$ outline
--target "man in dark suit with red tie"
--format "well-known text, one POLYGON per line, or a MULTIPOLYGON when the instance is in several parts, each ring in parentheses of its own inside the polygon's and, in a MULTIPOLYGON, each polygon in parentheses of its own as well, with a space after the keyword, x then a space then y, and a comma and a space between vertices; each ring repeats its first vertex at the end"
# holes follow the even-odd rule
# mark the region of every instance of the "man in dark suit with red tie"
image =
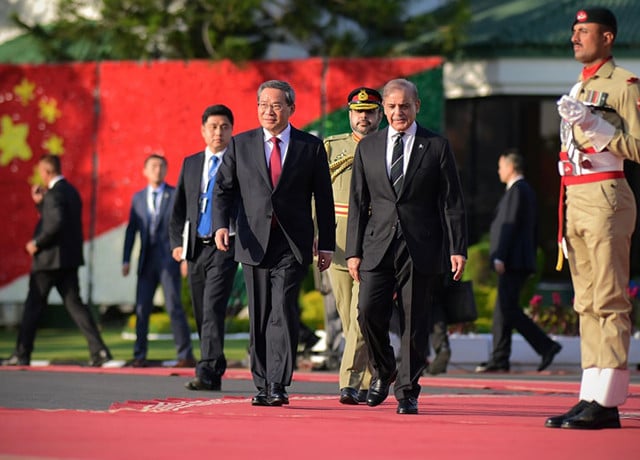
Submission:
POLYGON ((44 154, 38 162, 37 169, 45 188, 36 185, 32 189, 32 196, 40 216, 33 237, 25 246, 27 252, 32 258, 32 268, 29 280, 29 288, 25 304, 15 352, 3 365, 29 365, 39 320, 48 300, 51 289, 55 287, 59 293, 68 312, 87 340, 90 352, 89 365, 99 367, 111 359, 111 354, 102 339, 94 319, 88 307, 81 302, 78 275, 78 268, 84 264, 83 251, 82 200, 77 190, 62 174, 60 157, 50 154, 44 154))
POLYGON ((329 170, 324 147, 320 139, 292 127, 288 120, 295 110, 295 92, 287 82, 273 80, 263 83, 258 90, 258 117, 262 127, 234 136, 216 178, 213 206, 213 216, 216 244, 219 250, 229 251, 229 220, 234 201, 240 197, 240 210, 238 214, 235 256, 243 265, 249 303, 250 325, 250 356, 253 379, 258 391, 252 401, 252 405, 279 406, 290 402, 285 388, 290 385, 295 364, 299 325, 298 296, 301 283, 308 270, 314 251, 314 222, 311 209, 314 202, 318 232, 317 249, 319 270, 324 272, 330 265, 335 244, 335 228, 334 207, 329 170))
MULTIPOLYGON (((206 146, 205 150, 189 156, 184 159, 176 188, 174 205, 169 230, 173 258, 178 261, 186 260, 188 264, 188 277, 200 344, 201 357, 196 366, 196 378, 186 383, 186 387, 191 390, 220 391, 221 381, 227 365, 224 353, 224 329, 227 306, 237 268, 237 264, 230 253, 217 250, 214 243, 211 215, 212 192, 218 169, 232 136, 234 119, 232 111, 226 106, 220 104, 207 107, 201 118, 201 134, 206 146)), ((233 247, 235 238, 231 236, 228 243, 233 247)), ((232 221, 235 209, 232 204, 232 221)))
POLYGON ((417 124, 415 120, 420 107, 417 87, 403 78, 387 82, 383 91, 383 108, 390 126, 362 139, 358 145, 353 164, 345 257, 350 273, 355 280, 360 282, 358 318, 375 372, 367 397, 368 406, 377 406, 386 399, 391 383, 395 380, 394 392, 398 403, 397 414, 417 414, 420 388, 418 380, 425 366, 433 298, 445 272, 443 251, 449 256, 454 280, 460 279, 466 260, 467 240, 465 210, 456 164, 447 140, 417 124), (400 364, 397 370, 395 356, 389 340, 389 328, 394 292, 401 307, 401 327, 400 364))
POLYGON ((134 346, 134 357, 131 367, 147 367, 147 359, 149 321, 153 306, 153 300, 158 284, 162 285, 167 312, 169 316, 178 359, 175 367, 195 367, 196 363, 192 350, 189 327, 181 300, 181 282, 180 263, 172 258, 168 230, 175 192, 175 188, 164 182, 168 166, 166 158, 157 154, 151 154, 145 160, 143 173, 148 182, 147 186, 133 196, 128 225, 125 232, 122 272, 123 276, 129 276, 131 256, 136 234, 140 234, 140 252, 138 260, 136 296, 136 340, 134 346))

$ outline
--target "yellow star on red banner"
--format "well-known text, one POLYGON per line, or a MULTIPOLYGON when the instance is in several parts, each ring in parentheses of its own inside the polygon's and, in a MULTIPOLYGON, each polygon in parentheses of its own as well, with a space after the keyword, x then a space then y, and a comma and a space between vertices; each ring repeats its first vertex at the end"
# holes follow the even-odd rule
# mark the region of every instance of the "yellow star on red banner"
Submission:
POLYGON ((0 121, 0 165, 5 166, 15 159, 20 159, 26 161, 31 159, 32 155, 32 151, 27 141, 29 130, 29 125, 24 123, 13 124, 11 117, 7 115, 3 115, 0 121))
POLYGON ((44 120, 50 124, 54 123, 61 115, 61 113, 57 106, 57 101, 52 98, 42 98, 39 102, 40 114, 40 118, 44 120))
POLYGON ((44 183, 36 165, 36 166, 33 167, 33 171, 31 176, 28 180, 29 184, 32 185, 40 185, 40 186, 44 185, 44 183))
POLYGON ((35 83, 23 78, 19 85, 14 86, 14 92, 22 104, 23 106, 27 106, 32 99, 33 101, 34 97, 35 83))
POLYGON ((53 135, 47 139, 43 144, 43 148, 49 152, 54 155, 64 155, 64 139, 57 135, 53 135))
MULTIPOLYGON (((41 90, 36 91, 37 84, 24 76, 18 84, 14 84, 13 91, 15 97, 14 101, 20 103, 28 113, 23 113, 22 109, 12 117, 4 114, 0 120, 0 166, 5 166, 16 160, 28 161, 32 159, 33 153, 29 142, 31 124, 37 122, 34 108, 38 110, 37 117, 42 120, 48 125, 52 125, 62 117, 62 112, 58 105, 58 100, 43 94, 41 90)), ((51 132, 43 123, 39 123, 36 131, 32 132, 38 138, 41 131, 43 136, 40 140, 42 149, 54 155, 61 155, 65 154, 64 138, 58 134, 51 132)), ((3 102, 10 102, 12 98, 8 98, 3 102)), ((29 181, 33 183, 33 178, 29 181)))

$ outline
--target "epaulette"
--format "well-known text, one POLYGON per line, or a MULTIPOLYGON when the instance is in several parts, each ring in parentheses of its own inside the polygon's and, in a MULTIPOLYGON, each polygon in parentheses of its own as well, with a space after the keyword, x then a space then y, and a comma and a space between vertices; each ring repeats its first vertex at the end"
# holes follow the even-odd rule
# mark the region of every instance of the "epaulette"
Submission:
POLYGON ((343 140, 348 139, 351 135, 351 133, 343 133, 341 134, 333 135, 326 138, 324 140, 325 143, 339 140, 343 140))

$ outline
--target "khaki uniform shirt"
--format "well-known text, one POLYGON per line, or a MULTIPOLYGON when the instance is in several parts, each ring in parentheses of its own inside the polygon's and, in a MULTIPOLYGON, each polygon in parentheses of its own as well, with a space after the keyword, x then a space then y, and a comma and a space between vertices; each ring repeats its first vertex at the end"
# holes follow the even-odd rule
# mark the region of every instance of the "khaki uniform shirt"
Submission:
MULTIPOLYGON (((616 65, 612 58, 607 62, 590 78, 582 82, 581 89, 576 93, 575 98, 595 107, 593 110, 616 128, 616 134, 606 149, 623 158, 640 163, 640 82, 637 77, 630 72, 616 65)), ((573 131, 574 141, 577 148, 583 151, 587 150, 591 145, 588 139, 579 127, 575 126, 573 131)), ((562 149, 566 151, 566 145, 562 149)))
POLYGON ((324 145, 327 152, 330 169, 334 199, 335 209, 336 231, 336 245, 334 255, 332 261, 332 265, 336 268, 347 270, 345 255, 348 210, 353 157, 357 146, 357 142, 352 133, 346 133, 328 137, 324 141, 324 145))

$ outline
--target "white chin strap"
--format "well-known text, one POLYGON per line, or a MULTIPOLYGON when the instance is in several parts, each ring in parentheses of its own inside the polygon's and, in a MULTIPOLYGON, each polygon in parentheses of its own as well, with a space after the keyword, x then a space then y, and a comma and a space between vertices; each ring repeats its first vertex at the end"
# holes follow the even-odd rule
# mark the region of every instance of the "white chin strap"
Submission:
POLYGON ((602 406, 607 407, 616 407, 624 404, 627 398, 630 379, 630 371, 626 370, 606 368, 608 369, 590 368, 583 370, 580 391, 580 399, 590 402, 595 401, 602 406))

